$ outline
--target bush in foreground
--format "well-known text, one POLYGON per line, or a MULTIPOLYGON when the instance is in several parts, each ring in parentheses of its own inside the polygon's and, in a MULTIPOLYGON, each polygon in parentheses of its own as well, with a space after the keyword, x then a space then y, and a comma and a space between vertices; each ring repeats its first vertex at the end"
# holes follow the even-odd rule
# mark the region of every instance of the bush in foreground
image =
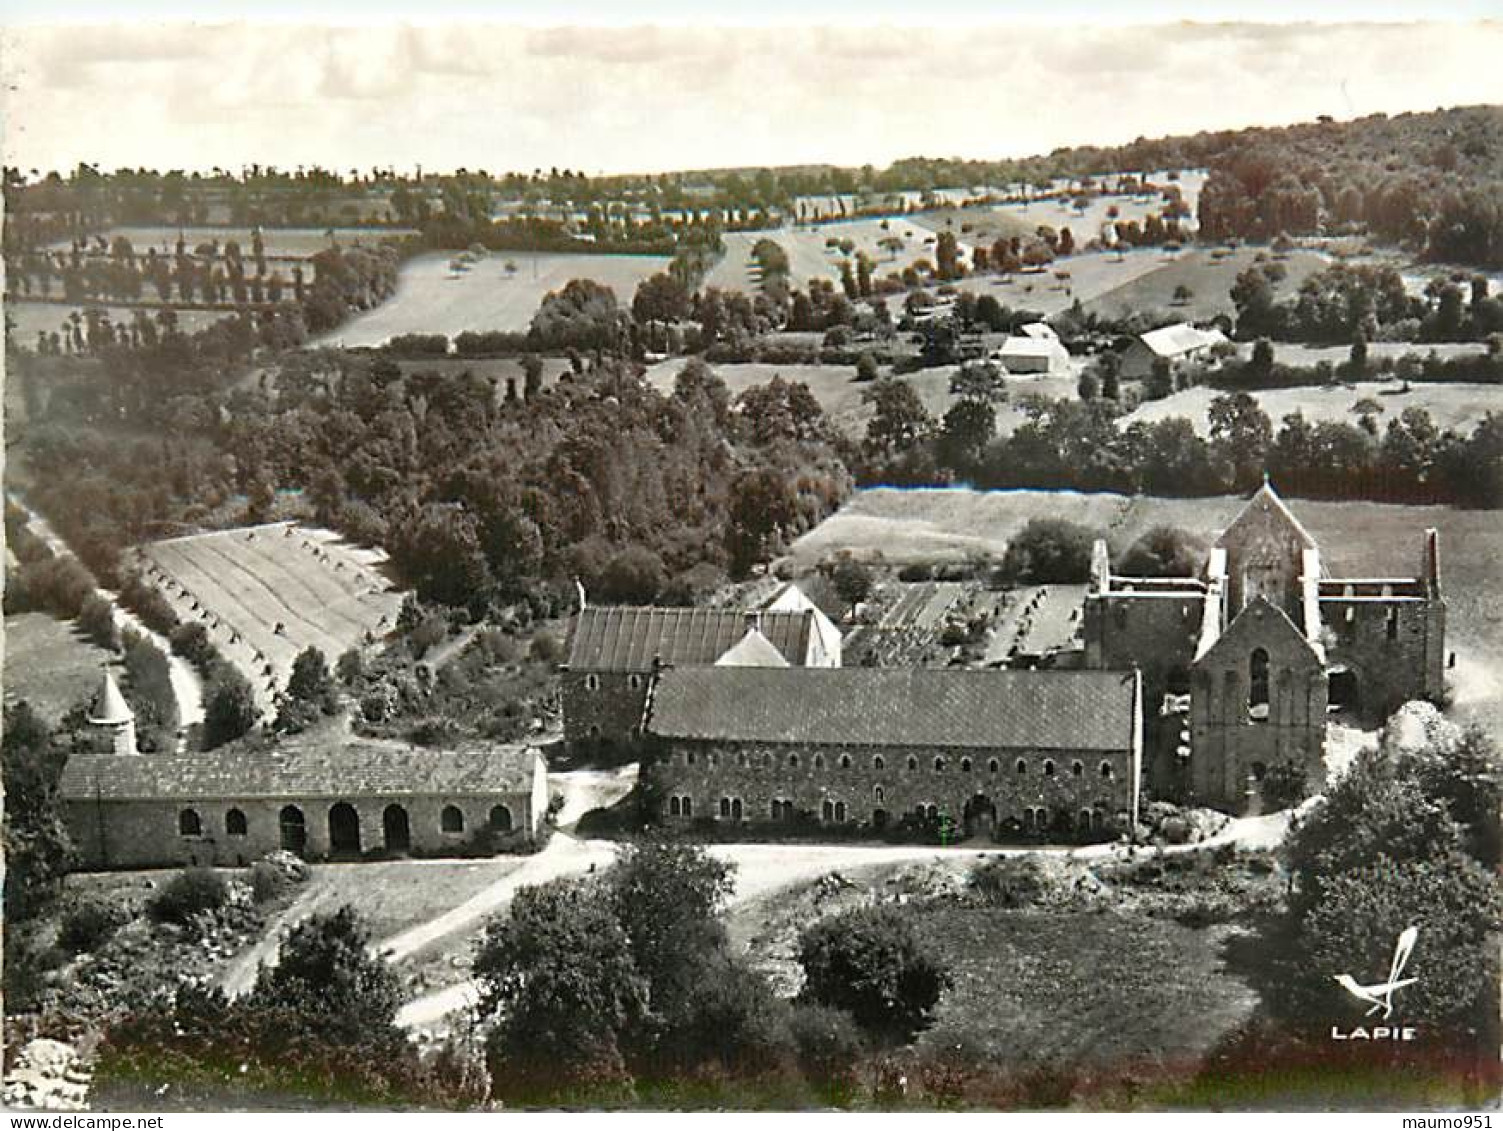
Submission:
POLYGON ((208 868, 195 867, 182 871, 171 879, 152 901, 151 910, 154 917, 161 921, 185 924, 196 915, 217 910, 225 905, 228 899, 228 884, 220 874, 208 868))

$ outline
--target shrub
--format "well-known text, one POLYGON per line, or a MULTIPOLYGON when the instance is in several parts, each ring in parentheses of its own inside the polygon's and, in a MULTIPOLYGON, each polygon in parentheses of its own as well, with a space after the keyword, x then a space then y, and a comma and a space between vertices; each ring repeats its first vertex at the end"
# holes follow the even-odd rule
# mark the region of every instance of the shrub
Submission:
POLYGON ((986 859, 971 872, 970 885, 988 905, 1009 908, 1023 907, 1036 903, 1045 891, 1045 881, 1038 860, 1028 857, 1018 858, 1001 858, 986 859))
POLYGON ((122 908, 99 899, 85 899, 67 911, 62 919, 58 937, 58 944, 69 953, 76 954, 94 950, 129 920, 129 913, 122 908))
POLYGON ((854 1090, 858 1076, 858 1066, 863 1050, 863 1036, 849 1013, 826 1005, 808 1001, 796 1003, 790 1014, 788 1025, 795 1048, 799 1067, 807 1082, 823 1096, 836 1103, 847 1101, 854 1090))
POLYGON ((267 902, 280 896, 293 886, 293 882, 281 869, 262 859, 253 864, 250 871, 250 883, 253 900, 258 904, 267 902))
POLYGON ((151 909, 153 916, 162 921, 186 924, 196 915, 217 910, 226 904, 228 897, 228 885, 221 875, 209 868, 193 867, 177 873, 152 900, 151 909))
POLYGON ((854 910, 822 921, 802 933, 797 954, 806 976, 805 999, 848 1011, 861 1027, 872 1032, 910 1036, 928 1025, 941 994, 952 982, 946 967, 922 952, 909 921, 893 908, 883 907, 854 910))
POLYGON ((113 604, 102 595, 96 592, 85 598, 80 609, 77 623, 80 630, 95 643, 108 650, 118 650, 120 646, 120 636, 116 625, 113 604))

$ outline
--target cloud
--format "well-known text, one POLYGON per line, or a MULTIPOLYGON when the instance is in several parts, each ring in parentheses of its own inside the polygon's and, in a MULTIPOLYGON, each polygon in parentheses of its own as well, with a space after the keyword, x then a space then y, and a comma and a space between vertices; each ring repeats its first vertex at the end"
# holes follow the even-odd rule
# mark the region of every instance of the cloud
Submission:
POLYGON ((172 169, 243 164, 518 169, 559 165, 596 172, 782 163, 879 164, 913 153, 1001 158, 1086 143, 1113 144, 1143 136, 1309 119, 1316 115, 1390 112, 1496 100, 1495 60, 1503 55, 1503 23, 1466 24, 1247 24, 1066 27, 1027 25, 945 28, 512 27, 497 25, 334 27, 295 24, 97 28, 21 27, 4 32, 6 161, 27 167, 70 168, 79 161, 172 169))

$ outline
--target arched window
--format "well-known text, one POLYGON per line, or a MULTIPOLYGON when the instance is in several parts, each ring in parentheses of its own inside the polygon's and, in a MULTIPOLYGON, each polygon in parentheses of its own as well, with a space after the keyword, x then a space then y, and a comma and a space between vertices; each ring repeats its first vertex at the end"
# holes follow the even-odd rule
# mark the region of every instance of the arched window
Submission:
POLYGON ((1055 763, 1050 759, 1046 759, 1043 764, 1043 775, 1047 777, 1052 777, 1055 773, 1055 763))
POLYGON ((836 823, 843 824, 846 820, 846 806, 844 801, 836 801, 834 808, 834 818, 836 823))
POLYGON ((696 761, 696 756, 694 751, 690 750, 685 752, 685 761, 687 765, 694 765, 696 761))
POLYGON ((672 817, 678 817, 682 815, 681 804, 680 800, 678 796, 671 796, 669 799, 669 815, 672 817))
POLYGON ((247 819, 243 811, 233 807, 226 813, 225 822, 226 834, 230 836, 246 836, 248 831, 247 819))
POLYGON ((817 769, 823 769, 825 764, 824 758, 822 754, 816 754, 814 757, 814 767, 817 769))
MULTIPOLYGON (((790 768, 797 768, 799 764, 799 758, 797 753, 790 753, 788 756, 787 763, 790 768)), ((818 763, 818 758, 816 755, 816 766, 818 763)))
POLYGON ((885 763, 884 758, 880 755, 878 755, 873 758, 873 768, 878 771, 885 769, 885 763))
POLYGON ((731 800, 727 797, 722 797, 719 802, 719 816, 724 819, 729 819, 731 815, 731 800))
POLYGON ((591 725, 588 729, 588 737, 593 740, 599 740, 601 737, 601 728, 597 725, 591 725))
POLYGON ((1269 659, 1267 651, 1261 647, 1253 650, 1249 659, 1248 713, 1250 719, 1261 722, 1267 720, 1269 708, 1269 659))
POLYGON ((1112 778, 1114 773, 1112 763, 1104 760, 1100 765, 1100 776, 1104 779, 1108 779, 1112 778))
POLYGON ((933 764, 935 772, 943 771, 945 767, 945 761, 943 757, 935 757, 933 764))
POLYGON ((202 834, 202 825, 200 817, 197 811, 193 809, 185 809, 179 812, 178 822, 179 834, 185 836, 198 836, 202 834))
POLYGON ((494 831, 503 832, 510 831, 512 827, 512 816, 508 807, 504 805, 496 805, 491 808, 488 818, 489 827, 494 831))
POLYGON ((884 788, 880 785, 873 788, 873 800, 878 803, 884 802, 885 800, 884 788))
POLYGON ((742 820, 743 816, 743 801, 739 798, 733 798, 731 802, 731 819, 738 821, 742 820))
POLYGON ((637 673, 632 673, 628 675, 628 688, 634 691, 642 688, 642 676, 637 673))
POLYGON ((988 761, 988 773, 995 774, 999 772, 1000 764, 998 759, 993 758, 988 761))
POLYGON ((972 771, 972 760, 968 757, 961 759, 960 767, 961 771, 968 773, 972 771))
POLYGON ((1025 759, 1018 759, 1016 763, 1016 773, 1020 775, 1026 774, 1027 770, 1027 764, 1025 759))
POLYGON ((821 813, 823 822, 832 822, 834 818, 834 803, 829 799, 825 799, 822 804, 821 813))
POLYGON ((937 806, 933 804, 929 804, 925 806, 925 816, 927 820, 933 821, 939 819, 939 812, 937 806))
POLYGON ((748 755, 744 752, 738 753, 738 766, 745 769, 748 765, 748 755))
POLYGON ((914 756, 909 756, 907 763, 907 767, 910 771, 918 769, 918 759, 914 756))
POLYGON ((681 811, 683 817, 688 818, 692 817, 692 799, 688 796, 682 797, 681 811))
POLYGON ((1083 776, 1084 770, 1084 766, 1083 762, 1079 760, 1072 761, 1072 776, 1079 777, 1083 776))
POLYGON ((464 829, 464 815, 458 807, 453 805, 446 805, 441 812, 441 831, 445 833, 462 833, 464 829))
POLYGON ((840 769, 849 769, 851 766, 851 759, 849 755, 843 754, 840 758, 840 769))
POLYGON ((599 676, 594 673, 589 673, 585 675, 584 685, 587 690, 593 692, 599 690, 600 686, 599 676))
POLYGON ((1089 809, 1081 809, 1079 813, 1077 828, 1083 831, 1089 830, 1092 826, 1093 822, 1093 812, 1089 809))

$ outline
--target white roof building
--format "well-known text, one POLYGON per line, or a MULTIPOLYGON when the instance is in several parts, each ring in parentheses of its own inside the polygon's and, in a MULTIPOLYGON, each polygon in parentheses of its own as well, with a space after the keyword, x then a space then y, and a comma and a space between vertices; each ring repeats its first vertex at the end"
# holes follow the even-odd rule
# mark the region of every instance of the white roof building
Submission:
POLYGON ((1201 330, 1188 323, 1178 323, 1141 334, 1123 355, 1122 375, 1131 378, 1143 378, 1151 374, 1154 362, 1161 359, 1170 363, 1194 360, 1204 356, 1216 345, 1227 341, 1226 336, 1216 329, 1201 330))
POLYGON ((1011 374, 1038 374, 1061 375, 1068 374, 1070 367, 1070 355, 1064 344, 1054 337, 1026 336, 1009 336, 993 357, 1011 374))

